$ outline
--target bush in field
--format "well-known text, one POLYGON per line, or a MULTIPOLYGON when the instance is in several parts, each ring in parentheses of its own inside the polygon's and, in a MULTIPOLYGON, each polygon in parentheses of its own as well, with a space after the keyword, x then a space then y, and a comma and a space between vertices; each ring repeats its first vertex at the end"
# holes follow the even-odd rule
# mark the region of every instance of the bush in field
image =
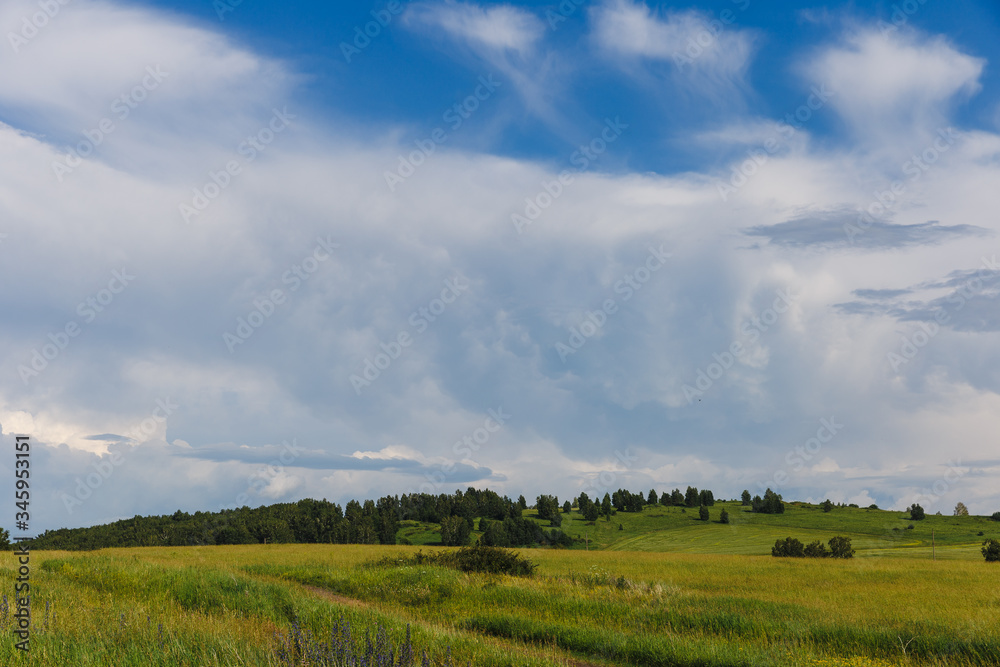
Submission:
POLYGON ((785 540, 777 540, 772 550, 772 556, 777 557, 803 557, 805 556, 803 543, 797 539, 788 536, 785 540))
POLYGON ((925 512, 923 508, 918 504, 914 504, 909 507, 910 516, 911 520, 923 520, 925 517, 925 512))
POLYGON ((827 498, 821 505, 822 508, 825 513, 831 512, 834 507, 833 503, 827 498))
POLYGON ((820 541, 816 540, 807 545, 804 550, 804 555, 807 557, 827 557, 831 554, 827 550, 826 546, 820 541))
POLYGON ((851 538, 844 536, 837 536, 829 539, 830 556, 834 558, 839 558, 848 559, 853 557, 855 551, 851 546, 851 538))
POLYGON ((991 515, 991 520, 996 521, 1000 521, 1000 511, 996 512, 991 515))
POLYGON ((730 522, 729 514, 726 509, 722 509, 720 513, 719 523, 725 524, 729 524, 730 522))
POLYGON ((708 522, 710 517, 709 511, 707 506, 702 505, 699 509, 699 520, 708 522))
POLYGON ((426 554, 421 551, 408 558, 394 558, 386 557, 371 564, 377 567, 388 567, 434 565, 456 569, 461 571, 518 576, 532 576, 537 565, 523 558, 517 552, 504 548, 477 544, 472 546, 465 546, 456 551, 443 551, 426 554))
POLYGON ((440 554, 441 558, 440 564, 463 571, 496 574, 505 574, 515 576, 532 576, 537 565, 521 557, 520 553, 502 548, 476 545, 462 548, 456 552, 452 552, 440 554))
POLYGON ((983 542, 983 547, 981 550, 986 561, 987 562, 1000 562, 1000 541, 993 539, 988 539, 983 542))

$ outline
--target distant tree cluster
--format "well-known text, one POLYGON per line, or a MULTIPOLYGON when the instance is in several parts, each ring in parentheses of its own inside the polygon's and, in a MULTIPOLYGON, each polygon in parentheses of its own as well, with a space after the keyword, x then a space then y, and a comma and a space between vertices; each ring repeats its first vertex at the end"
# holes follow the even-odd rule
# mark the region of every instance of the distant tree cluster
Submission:
POLYGON ((784 513, 785 508, 781 495, 774 492, 768 487, 763 498, 759 495, 752 498, 750 505, 752 513, 779 514, 784 513))
POLYGON ((996 512, 995 512, 990 516, 991 520, 1000 522, 1000 511, 996 512))
POLYGON ((555 529, 547 531, 540 527, 536 522, 524 517, 509 517, 501 521, 486 519, 480 519, 480 530, 484 532, 478 543, 485 546, 502 547, 518 547, 531 546, 536 544, 562 546, 567 547, 573 544, 573 539, 560 530, 555 529))
POLYGON ((804 546, 800 540, 790 537, 785 538, 785 540, 777 540, 772 550, 772 557, 806 557, 823 558, 827 557, 848 559, 853 557, 855 550, 851 548, 851 539, 842 535, 830 539, 828 547, 818 540, 804 546))

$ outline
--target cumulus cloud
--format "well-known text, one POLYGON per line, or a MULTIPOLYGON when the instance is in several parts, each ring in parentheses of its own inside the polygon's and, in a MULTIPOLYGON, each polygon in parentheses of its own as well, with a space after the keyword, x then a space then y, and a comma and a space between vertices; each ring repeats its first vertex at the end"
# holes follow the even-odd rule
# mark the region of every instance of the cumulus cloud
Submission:
MULTIPOLYGON (((866 206, 889 174, 865 152, 800 143, 774 156, 728 201, 720 200, 714 166, 675 174, 578 172, 553 196, 560 169, 488 152, 436 151, 393 193, 383 179, 404 150, 388 131, 363 144, 303 109, 295 72, 203 29, 145 10, 98 3, 73 5, 77 17, 46 29, 54 42, 72 26, 93 26, 70 37, 118 63, 83 93, 67 83, 74 64, 37 62, 46 71, 36 93, 11 94, 0 136, 1 258, 8 274, 32 277, 0 291, 5 318, 0 327, 0 426, 36 436, 48 527, 177 509, 194 510, 230 505, 293 439, 305 450, 252 496, 255 502, 324 496, 340 502, 423 487, 442 493, 472 482, 512 493, 554 492, 567 498, 596 483, 611 489, 691 484, 729 494, 774 484, 776 471, 787 472, 786 498, 837 489, 836 500, 874 496, 881 506, 902 506, 941 474, 941 442, 956 442, 955 455, 988 462, 998 408, 991 276, 936 338, 898 372, 886 359, 921 315, 961 290, 997 228, 994 197, 1000 142, 990 131, 966 132, 941 162, 908 182, 890 217, 845 245, 841 212, 866 206), (50 165, 65 153, 56 133, 87 126, 149 60, 161 57, 176 73, 122 130, 60 183, 50 165), (806 470, 789 469, 786 459, 832 415, 846 426, 806 470), (250 160, 236 146, 285 106, 298 117, 250 160), (242 168, 188 224, 179 214, 179 204, 192 201, 232 159, 242 168), (70 515, 63 500, 116 452, 125 461, 70 515), (542 191, 551 199, 520 235, 510 219, 542 191), (122 25, 148 36, 128 58, 109 45, 122 25), (604 321, 565 361, 556 351, 589 321, 604 321), (147 131, 163 140, 138 163, 123 161, 147 131), (32 125, 15 114, 16 104, 49 113, 32 125), (651 247, 672 254, 658 271, 648 270, 651 247), (486 418, 501 413, 510 417, 483 441, 486 418), (235 103, 243 110, 235 127, 220 120, 235 103), (794 294, 789 307, 774 312, 778 291, 794 294), (917 465, 899 466, 900 442, 917 465), (200 74, 184 63, 216 62, 200 74), (245 86, 258 73, 274 85, 245 86), (699 400, 688 400, 685 386, 699 387, 699 400)), ((416 8, 412 27, 443 30, 483 58, 528 78, 527 62, 543 50, 536 20, 517 9, 446 5, 416 8)), ((593 24, 647 31, 629 58, 665 61, 665 44, 687 20, 622 3, 602 5, 593 24)), ((988 478, 970 473, 950 493, 967 492, 974 512, 997 500, 988 478)), ((922 99, 946 112, 947 85, 922 99)), ((816 61, 838 63, 836 53, 864 48, 836 44, 816 61)), ((718 72, 741 69, 719 54, 718 72)), ((30 86, 29 79, 7 74, 11 86, 30 86)), ((0 490, 12 478, 0 461, 0 490)))
POLYGON ((849 31, 843 43, 820 52, 805 68, 808 79, 825 84, 838 93, 830 102, 856 135, 875 142, 896 141, 924 141, 926 134, 944 123, 950 109, 955 101, 978 92, 985 61, 962 52, 944 37, 923 35, 914 31, 881 31, 866 28, 849 31))

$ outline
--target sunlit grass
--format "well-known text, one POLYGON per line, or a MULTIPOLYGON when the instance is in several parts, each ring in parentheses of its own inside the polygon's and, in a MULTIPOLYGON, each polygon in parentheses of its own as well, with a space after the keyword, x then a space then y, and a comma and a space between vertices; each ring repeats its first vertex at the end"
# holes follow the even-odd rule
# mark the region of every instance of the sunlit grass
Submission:
MULTIPOLYGON (((390 554, 410 555, 419 547, 270 545, 190 548, 110 549, 92 553, 40 552, 33 553, 33 649, 30 664, 12 648, 8 620, 0 622, 7 641, 0 642, 0 665, 277 665, 275 632, 287 634, 294 618, 320 637, 343 615, 361 635, 381 624, 397 642, 411 623, 415 646, 440 657, 449 646, 456 664, 566 664, 569 658, 609 664, 654 665, 841 665, 855 667, 909 665, 1000 665, 1000 570, 981 561, 937 561, 875 557, 845 561, 737 556, 523 549, 522 553, 539 565, 533 578, 470 574, 435 566, 370 566, 390 554), (47 626, 44 603, 51 607, 47 626)), ((0 566, 0 590, 13 591, 12 559, 0 566)))

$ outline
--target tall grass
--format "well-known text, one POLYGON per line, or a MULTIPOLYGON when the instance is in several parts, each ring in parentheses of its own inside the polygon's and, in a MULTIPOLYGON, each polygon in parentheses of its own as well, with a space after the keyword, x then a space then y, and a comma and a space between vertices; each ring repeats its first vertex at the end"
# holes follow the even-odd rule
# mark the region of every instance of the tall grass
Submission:
MULTIPOLYGON (((367 633, 376 641, 381 631, 397 662, 409 628, 413 657, 426 650, 429 663, 439 665, 449 658, 459 665, 564 664, 570 659, 632 665, 774 666, 839 665, 855 667, 947 665, 961 667, 1000 665, 1000 586, 996 568, 981 562, 942 562, 873 558, 845 562, 701 555, 533 550, 524 552, 538 567, 533 578, 469 572, 413 560, 417 548, 303 545, 109 550, 93 553, 34 553, 34 621, 31 662, 12 648, 10 615, 0 610, 0 665, 264 665, 315 664, 334 632, 348 623, 363 655, 367 633)), ((9 563, 0 562, 0 590, 13 591, 13 572, 9 563)))

